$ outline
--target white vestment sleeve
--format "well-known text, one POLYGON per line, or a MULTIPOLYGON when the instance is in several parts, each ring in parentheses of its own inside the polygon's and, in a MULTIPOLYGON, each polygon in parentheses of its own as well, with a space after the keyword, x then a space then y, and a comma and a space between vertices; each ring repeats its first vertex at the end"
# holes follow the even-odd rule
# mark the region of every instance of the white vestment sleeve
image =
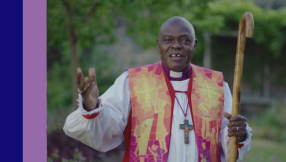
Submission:
POLYGON ((115 82, 100 98, 99 108, 88 112, 83 108, 81 94, 78 100, 79 104, 79 108, 75 111, 70 114, 67 118, 63 129, 66 134, 67 135, 93 148, 98 151, 102 152, 106 152, 117 147, 123 142, 124 138, 123 134, 128 121, 128 119, 131 107, 130 96, 129 83, 128 72, 126 71, 117 78, 115 82), (96 113, 100 113, 95 118, 91 119, 87 119, 82 115, 91 115, 96 113))
MULTIPOLYGON (((222 124, 220 136, 219 141, 220 145, 221 161, 223 162, 227 162, 229 157, 229 144, 228 129, 227 125, 229 121, 223 116, 222 120, 222 124)), ((238 148, 239 156, 237 160, 237 162, 242 162, 244 157, 250 149, 251 147, 251 136, 252 136, 251 132, 252 130, 247 123, 246 130, 246 139, 242 142, 238 143, 244 145, 240 148, 238 148)), ((224 84, 224 112, 228 112, 230 115, 232 111, 232 96, 228 85, 225 81, 224 84)))

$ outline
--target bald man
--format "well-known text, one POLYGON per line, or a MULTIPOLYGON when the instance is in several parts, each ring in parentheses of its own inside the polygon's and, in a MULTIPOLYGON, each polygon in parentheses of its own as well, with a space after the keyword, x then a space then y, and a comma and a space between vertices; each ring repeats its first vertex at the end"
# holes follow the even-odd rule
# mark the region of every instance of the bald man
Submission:
POLYGON ((123 162, 168 162, 199 162, 204 161, 209 162, 228 161, 229 145, 229 136, 236 136, 238 140, 238 156, 237 161, 242 161, 246 153, 251 149, 251 129, 246 122, 246 118, 242 116, 231 116, 232 97, 228 85, 223 79, 222 73, 191 64, 192 57, 197 45, 194 29, 190 22, 181 17, 172 17, 162 24, 157 41, 158 50, 162 59, 157 63, 129 69, 119 76, 114 84, 99 98, 94 67, 89 69, 89 77, 84 77, 80 68, 78 70, 79 108, 67 117, 64 130, 67 135, 82 142, 98 151, 105 152, 115 148, 125 140, 126 151, 123 158, 123 162))

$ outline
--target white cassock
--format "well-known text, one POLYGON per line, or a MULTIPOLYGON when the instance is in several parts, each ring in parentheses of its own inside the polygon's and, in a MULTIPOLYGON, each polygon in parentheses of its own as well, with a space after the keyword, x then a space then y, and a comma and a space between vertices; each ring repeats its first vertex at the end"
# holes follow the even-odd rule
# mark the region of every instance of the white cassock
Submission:
MULTIPOLYGON (((82 107, 82 98, 79 93, 79 108, 68 116, 63 129, 66 134, 67 135, 101 152, 106 152, 119 146, 124 140, 124 131, 127 124, 131 106, 128 71, 126 71, 117 78, 115 82, 100 98, 100 107, 88 112, 82 107), (100 112, 98 116, 92 119, 86 119, 81 115, 89 115, 100 112)), ((198 154, 194 130, 189 130, 189 144, 184 144, 184 130, 180 129, 178 125, 183 124, 185 117, 177 101, 175 99, 172 124, 170 145, 169 149, 168 162, 198 162, 198 154)), ((228 161, 229 147, 228 126, 227 128, 228 121, 223 115, 221 131, 219 138, 220 147, 221 161, 228 161)), ((238 148, 239 154, 237 161, 242 161, 244 157, 251 147, 251 133, 252 129, 247 124, 246 131, 247 139, 239 143, 244 145, 240 148, 238 148)), ((231 114, 232 98, 228 84, 224 81, 224 112, 227 112, 231 114)), ((187 91, 188 87, 189 79, 181 81, 170 81, 175 91, 187 91)), ((187 94, 182 93, 175 93, 176 96, 185 113, 188 103, 187 94)), ((186 120, 187 118, 192 126, 192 117, 190 113, 189 107, 188 107, 186 120)))

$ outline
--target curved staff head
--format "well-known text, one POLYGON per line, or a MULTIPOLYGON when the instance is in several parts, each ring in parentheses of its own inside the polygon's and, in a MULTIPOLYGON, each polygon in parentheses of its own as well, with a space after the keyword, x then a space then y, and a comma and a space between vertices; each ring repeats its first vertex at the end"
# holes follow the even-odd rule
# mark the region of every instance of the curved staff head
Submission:
POLYGON ((240 20, 238 32, 237 47, 237 53, 244 53, 245 44, 246 40, 246 36, 247 38, 251 38, 253 37, 254 29, 254 20, 252 14, 248 12, 247 12, 243 14, 240 20))
POLYGON ((248 12, 247 12, 243 14, 240 21, 239 28, 239 35, 242 34, 244 34, 247 38, 251 38, 253 37, 254 27, 254 20, 252 14, 248 12))
POLYGON ((253 37, 254 27, 254 20, 252 14, 248 12, 247 12, 242 16, 241 21, 243 21, 244 19, 245 25, 245 35, 247 38, 251 38, 253 37))

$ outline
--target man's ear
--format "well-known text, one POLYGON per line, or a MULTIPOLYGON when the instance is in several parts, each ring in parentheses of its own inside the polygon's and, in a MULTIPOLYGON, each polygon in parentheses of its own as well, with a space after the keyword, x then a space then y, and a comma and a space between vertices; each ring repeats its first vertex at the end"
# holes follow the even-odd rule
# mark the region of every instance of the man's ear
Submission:
POLYGON ((194 47, 194 51, 196 49, 197 45, 197 39, 195 39, 194 47))
POLYGON ((159 40, 159 38, 157 38, 157 47, 160 54, 159 40))

